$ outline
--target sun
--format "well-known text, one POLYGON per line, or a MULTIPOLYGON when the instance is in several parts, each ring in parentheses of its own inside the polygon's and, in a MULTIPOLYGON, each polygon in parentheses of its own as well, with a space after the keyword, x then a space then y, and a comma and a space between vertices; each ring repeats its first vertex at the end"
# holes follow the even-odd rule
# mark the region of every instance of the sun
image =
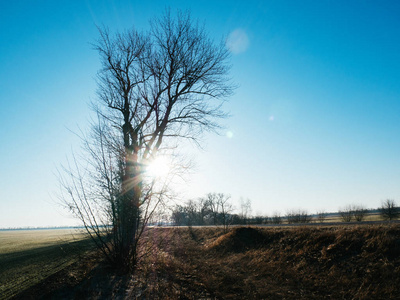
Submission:
POLYGON ((160 178, 167 177, 167 176, 171 169, 170 162, 167 157, 163 156, 158 156, 160 157, 157 157, 153 160, 147 165, 146 171, 148 175, 149 176, 153 178, 160 178))

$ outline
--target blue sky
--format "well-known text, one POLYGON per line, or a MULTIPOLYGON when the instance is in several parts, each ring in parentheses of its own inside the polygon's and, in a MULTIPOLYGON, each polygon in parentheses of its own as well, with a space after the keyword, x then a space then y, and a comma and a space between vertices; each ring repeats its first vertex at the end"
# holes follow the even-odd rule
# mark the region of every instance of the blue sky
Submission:
POLYGON ((224 108, 233 116, 223 122, 227 129, 220 135, 204 136, 204 150, 188 149, 197 159, 197 168, 182 188, 188 199, 201 196, 208 192, 228 192, 236 203, 242 197, 251 199, 254 213, 272 214, 275 210, 283 213, 292 208, 302 208, 312 212, 321 209, 331 212, 349 204, 362 204, 370 208, 378 207, 383 199, 392 198, 400 202, 400 64, 400 1, 218 1, 0 1, 0 140, 0 227, 63 225, 75 223, 58 207, 55 195, 57 191, 56 169, 74 149, 79 151, 79 141, 71 131, 86 127, 90 116, 88 102, 95 99, 95 75, 100 66, 97 54, 90 44, 99 36, 95 24, 108 26, 113 31, 132 27, 147 30, 149 19, 162 13, 165 8, 190 10, 193 17, 204 21, 211 36, 217 40, 235 33, 238 39, 232 54, 232 77, 239 87, 224 108))

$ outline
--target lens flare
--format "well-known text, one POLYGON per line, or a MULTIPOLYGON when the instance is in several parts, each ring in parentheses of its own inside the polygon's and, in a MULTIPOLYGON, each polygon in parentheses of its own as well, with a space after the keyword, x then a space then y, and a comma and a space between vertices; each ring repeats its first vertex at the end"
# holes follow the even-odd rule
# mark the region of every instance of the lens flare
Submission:
POLYGON ((247 34, 245 30, 239 28, 231 32, 228 37, 226 43, 226 45, 230 52, 234 53, 232 54, 237 54, 242 53, 246 51, 249 45, 249 39, 247 34))

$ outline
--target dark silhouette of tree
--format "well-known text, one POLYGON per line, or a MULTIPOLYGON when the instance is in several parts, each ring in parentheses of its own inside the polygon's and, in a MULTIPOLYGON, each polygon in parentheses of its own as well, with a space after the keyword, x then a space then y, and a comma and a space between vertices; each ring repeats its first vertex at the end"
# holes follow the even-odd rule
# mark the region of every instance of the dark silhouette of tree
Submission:
POLYGON ((353 207, 350 205, 347 206, 341 209, 339 209, 339 214, 343 222, 351 222, 351 221, 353 218, 353 207))
POLYGON ((68 206, 84 223, 91 235, 95 231, 104 253, 119 267, 128 270, 135 266, 137 259, 137 247, 147 219, 157 205, 165 199, 165 183, 161 184, 146 177, 146 166, 158 156, 169 152, 176 148, 179 138, 189 139, 198 143, 198 139, 204 131, 214 130, 218 128, 217 119, 227 116, 220 108, 224 100, 231 95, 234 88, 227 76, 230 68, 228 64, 229 53, 222 43, 216 44, 207 35, 203 27, 193 21, 188 13, 178 13, 174 19, 168 11, 161 17, 153 20, 148 34, 143 34, 134 29, 113 35, 106 29, 100 29, 100 37, 94 47, 100 55, 102 67, 98 74, 98 85, 97 98, 93 106, 99 117, 99 123, 94 132, 93 138, 87 142, 87 150, 92 157, 94 170, 90 174, 78 173, 69 173, 76 181, 72 183, 63 181, 69 196, 68 206), (91 192, 90 202, 88 198, 86 175, 92 176, 99 189, 91 192), (103 239, 100 228, 107 228, 107 235, 113 245, 103 239), (80 188, 79 194, 83 197, 75 197, 80 188))
POLYGON ((217 193, 209 193, 206 195, 206 199, 205 201, 210 210, 210 214, 213 221, 213 225, 217 225, 218 223, 218 218, 220 209, 219 204, 217 193))
POLYGON ((367 209, 361 205, 357 205, 353 207, 353 213, 354 217, 357 222, 362 222, 364 220, 367 213, 367 209))
POLYGON ((198 223, 199 225, 203 225, 207 224, 208 220, 211 218, 211 214, 212 212, 209 204, 210 204, 206 197, 201 197, 203 198, 199 198, 197 202, 198 210, 198 223))
POLYGON ((312 218, 311 217, 305 210, 300 210, 294 210, 288 211, 286 215, 287 221, 289 224, 302 223, 310 223, 312 218))
POLYGON ((222 193, 218 193, 216 197, 217 199, 218 207, 220 208, 219 213, 220 222, 223 226, 225 232, 227 232, 228 228, 232 221, 232 217, 231 214, 233 211, 233 207, 231 203, 230 202, 230 195, 226 195, 222 193))
POLYGON ((174 225, 179 226, 186 225, 187 223, 187 214, 184 206, 180 205, 176 205, 172 210, 171 219, 174 225))
POLYGON ((172 219, 175 225, 199 226, 200 225, 222 225, 226 232, 230 224, 232 224, 234 216, 232 213, 234 209, 230 201, 231 196, 221 193, 208 193, 205 197, 187 201, 185 206, 177 205, 172 211, 172 219))
POLYGON ((384 220, 392 220, 397 219, 400 215, 400 208, 396 206, 396 204, 394 200, 390 199, 387 199, 383 201, 381 206, 379 210, 380 214, 384 220))
POLYGON ((281 224, 282 222, 282 218, 279 212, 274 212, 274 213, 271 218, 271 223, 274 224, 281 224))
POLYGON ((267 218, 261 215, 256 215, 253 219, 253 223, 256 224, 261 224, 266 223, 264 222, 268 219, 267 218))
POLYGON ((199 223, 199 216, 200 214, 198 210, 198 207, 197 203, 193 200, 189 200, 186 205, 185 207, 185 211, 187 216, 187 225, 189 226, 198 225, 199 223))
POLYGON ((326 220, 327 216, 327 213, 323 210, 321 210, 317 212, 317 218, 318 222, 322 223, 326 220))
POLYGON ((339 214, 343 222, 350 222, 354 219, 358 222, 359 222, 363 221, 367 213, 367 209, 364 206, 360 205, 349 205, 339 210, 339 214))

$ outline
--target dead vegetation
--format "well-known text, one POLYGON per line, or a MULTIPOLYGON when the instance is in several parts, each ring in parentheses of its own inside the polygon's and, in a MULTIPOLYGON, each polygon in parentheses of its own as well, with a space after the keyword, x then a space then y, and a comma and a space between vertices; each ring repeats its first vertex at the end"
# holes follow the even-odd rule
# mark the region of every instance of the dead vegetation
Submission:
MULTIPOLYGON (((142 250, 149 254, 141 261, 133 276, 114 274, 106 265, 98 265, 89 272, 82 273, 80 278, 69 284, 58 283, 58 287, 52 291, 48 291, 46 298, 61 298, 69 299, 80 297, 91 299, 104 299, 108 298, 123 299, 300 299, 398 299, 400 295, 400 225, 361 225, 355 226, 271 228, 235 227, 225 234, 221 228, 154 228, 147 232, 146 240, 151 247, 142 246, 142 250)), ((41 296, 36 290, 35 297, 41 296)))

